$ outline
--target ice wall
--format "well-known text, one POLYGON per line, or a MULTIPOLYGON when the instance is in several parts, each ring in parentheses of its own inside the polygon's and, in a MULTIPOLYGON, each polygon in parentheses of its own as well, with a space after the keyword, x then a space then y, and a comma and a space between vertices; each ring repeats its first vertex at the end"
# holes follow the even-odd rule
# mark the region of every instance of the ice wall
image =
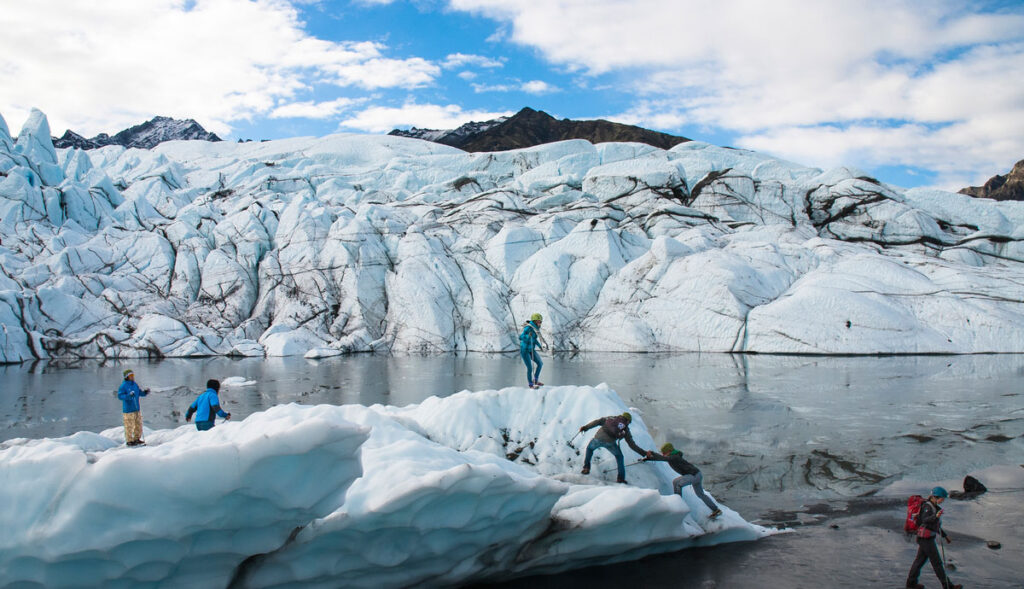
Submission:
POLYGON ((36 110, 15 141, 0 128, 0 363, 51 357, 103 357, 327 354, 354 351, 418 352, 514 350, 518 328, 532 312, 544 313, 547 339, 561 350, 794 352, 799 353, 924 353, 1024 352, 1024 203, 990 201, 942 191, 892 188, 847 167, 823 172, 746 151, 689 142, 666 151, 639 144, 593 144, 577 140, 500 153, 467 153, 442 145, 392 136, 341 135, 252 143, 170 142, 148 151, 113 146, 86 152, 51 149, 45 116, 36 110))

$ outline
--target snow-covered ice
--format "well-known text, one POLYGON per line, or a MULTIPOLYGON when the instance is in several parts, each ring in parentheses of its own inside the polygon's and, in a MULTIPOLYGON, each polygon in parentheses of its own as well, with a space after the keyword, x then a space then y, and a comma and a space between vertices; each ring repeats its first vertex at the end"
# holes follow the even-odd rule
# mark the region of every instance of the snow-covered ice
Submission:
POLYGON ((341 135, 251 143, 167 142, 149 151, 110 146, 88 152, 52 149, 46 116, 35 110, 15 140, 0 118, 0 362, 59 357, 306 356, 313 358, 353 352, 514 351, 518 327, 534 311, 545 314, 545 332, 554 349, 618 351, 718 351, 782 353, 941 353, 1024 352, 1024 203, 991 201, 943 191, 889 187, 850 167, 823 171, 745 151, 688 141, 667 151, 640 144, 567 141, 507 152, 473 153, 415 139, 389 136, 341 135))
MULTIPOLYGON (((671 494, 672 471, 662 462, 629 467, 630 485, 615 485, 612 455, 597 452, 591 477, 580 475, 581 451, 594 430, 570 443, 580 424, 627 409, 616 393, 601 384, 595 387, 510 388, 457 394, 406 407, 381 406, 281 405, 200 433, 191 426, 144 432, 148 447, 126 448, 120 428, 57 439, 10 440, 0 445, 0 500, 7 507, 0 512, 0 567, 3 585, 59 587, 97 586, 294 587, 364 587, 450 585, 627 560, 688 547, 755 540, 772 532, 750 523, 723 505, 724 514, 715 521, 688 487, 681 497, 671 494)), ((631 427, 640 447, 655 447, 640 414, 631 427)))

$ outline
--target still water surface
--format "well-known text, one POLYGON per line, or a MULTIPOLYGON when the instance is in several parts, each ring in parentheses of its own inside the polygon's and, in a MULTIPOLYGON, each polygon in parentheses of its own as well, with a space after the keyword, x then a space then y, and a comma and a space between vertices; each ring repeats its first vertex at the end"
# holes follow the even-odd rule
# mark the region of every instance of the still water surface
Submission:
MULTIPOLYGON (((613 579, 623 583, 642 575, 654 586, 746 587, 767 583, 785 586, 900 586, 915 549, 898 533, 904 496, 942 482, 956 489, 965 474, 982 472, 995 492, 976 500, 951 503, 947 509, 947 530, 959 532, 961 542, 950 547, 962 581, 973 587, 1023 587, 1024 515, 1024 355, 856 357, 825 357, 701 355, 582 354, 546 358, 542 379, 547 385, 608 383, 645 422, 657 442, 671 441, 702 469, 709 492, 754 522, 792 527, 793 532, 756 543, 693 551, 522 582, 518 586, 582 587, 613 579), (998 552, 984 547, 991 538, 1003 543, 998 552)), ((517 355, 421 356, 393 357, 359 355, 311 361, 300 358, 183 360, 22 364, 0 367, 0 439, 54 437, 120 426, 120 402, 113 396, 125 367, 134 368, 138 383, 153 390, 141 403, 146 427, 158 429, 181 425, 185 409, 209 378, 243 377, 254 385, 224 388, 220 398, 236 419, 283 402, 408 405, 431 396, 525 384, 525 370, 517 355)), ((928 586, 937 584, 927 570, 921 580, 928 586)))

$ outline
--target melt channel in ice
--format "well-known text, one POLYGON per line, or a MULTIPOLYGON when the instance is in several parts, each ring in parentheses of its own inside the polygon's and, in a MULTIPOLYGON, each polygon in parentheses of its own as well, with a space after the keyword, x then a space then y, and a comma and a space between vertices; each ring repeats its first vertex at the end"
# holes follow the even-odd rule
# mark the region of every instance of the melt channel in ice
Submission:
MULTIPOLYGON (((406 407, 380 406, 282 405, 198 433, 190 423, 171 430, 145 431, 148 447, 126 448, 120 428, 57 439, 11 440, 0 444, 0 530, 0 586, 93 587, 338 587, 445 586, 622 561, 689 547, 759 539, 772 531, 749 523, 723 504, 724 515, 714 520, 688 487, 681 496, 671 494, 672 472, 665 463, 644 463, 628 468, 629 485, 614 484, 614 459, 603 450, 596 453, 591 476, 580 475, 582 452, 594 431, 573 438, 581 424, 628 409, 615 392, 603 385, 468 391, 406 407)), ((631 425, 635 440, 643 449, 656 446, 638 414, 631 425)), ((640 458, 626 448, 627 463, 640 458)))

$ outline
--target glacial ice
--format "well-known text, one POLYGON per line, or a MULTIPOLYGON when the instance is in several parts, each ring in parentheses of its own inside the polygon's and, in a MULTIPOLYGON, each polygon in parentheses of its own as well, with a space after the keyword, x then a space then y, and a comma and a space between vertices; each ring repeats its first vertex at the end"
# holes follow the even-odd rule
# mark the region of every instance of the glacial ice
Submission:
POLYGON ((854 168, 814 169, 747 151, 688 141, 667 151, 644 145, 569 141, 501 153, 467 153, 447 146, 395 136, 337 135, 253 143, 167 142, 149 151, 112 146, 90 151, 52 149, 46 116, 35 110, 15 140, 0 122, 0 363, 59 357, 115 358, 222 355, 327 355, 352 352, 514 351, 518 327, 534 311, 545 314, 545 336, 556 350, 711 351, 832 354, 1024 352, 1024 203, 992 201, 930 189, 904 189, 880 183, 854 168))
MULTIPOLYGON (((579 426, 599 416, 618 414, 627 408, 613 390, 603 385, 468 391, 406 407, 381 406, 281 405, 198 433, 190 423, 171 430, 145 430, 146 447, 126 448, 120 428, 56 439, 14 439, 0 444, 0 501, 7 507, 0 512, 0 585, 55 587, 93 586, 298 587, 338 586, 359 587, 454 585, 626 560, 693 546, 755 540, 772 532, 747 522, 723 504, 724 514, 715 521, 689 488, 680 496, 670 494, 674 473, 662 462, 628 467, 630 485, 614 484, 614 460, 609 453, 597 452, 591 476, 580 475, 581 451, 594 432, 574 437, 579 426)), ((655 446, 639 414, 631 428, 640 447, 655 446)))

